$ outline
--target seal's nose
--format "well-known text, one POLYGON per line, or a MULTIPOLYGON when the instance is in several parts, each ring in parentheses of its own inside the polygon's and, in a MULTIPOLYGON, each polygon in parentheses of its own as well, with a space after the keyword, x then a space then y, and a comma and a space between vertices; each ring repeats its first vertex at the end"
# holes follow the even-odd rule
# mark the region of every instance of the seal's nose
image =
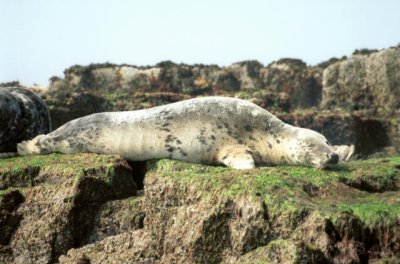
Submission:
POLYGON ((328 162, 326 163, 330 164, 334 164, 333 165, 338 163, 339 159, 339 158, 338 154, 334 153, 332 153, 328 155, 328 162))

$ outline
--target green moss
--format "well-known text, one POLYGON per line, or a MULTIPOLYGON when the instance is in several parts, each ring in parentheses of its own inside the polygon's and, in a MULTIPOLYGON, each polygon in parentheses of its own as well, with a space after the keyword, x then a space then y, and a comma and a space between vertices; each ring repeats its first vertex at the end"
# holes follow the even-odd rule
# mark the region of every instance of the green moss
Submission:
POLYGON ((242 99, 250 99, 252 96, 252 94, 246 91, 239 91, 241 92, 236 92, 235 95, 235 97, 242 99))
POLYGON ((1 190, 0 191, 0 196, 2 196, 16 189, 12 188, 7 188, 9 189, 1 190))
POLYGON ((45 175, 59 175, 59 177, 75 177, 77 181, 82 175, 94 168, 98 169, 103 168, 106 172, 97 174, 97 177, 101 177, 109 181, 115 173, 114 168, 115 156, 98 155, 90 154, 73 154, 69 155, 61 154, 51 154, 47 155, 29 156, 0 159, 0 181, 7 183, 8 186, 33 186, 35 178, 38 173, 45 175))
POLYGON ((119 92, 117 93, 106 93, 102 94, 103 98, 110 102, 114 104, 119 100, 127 100, 131 97, 129 93, 125 92, 119 92))
MULTIPOLYGON (((344 212, 350 212, 367 224, 372 224, 383 220, 389 223, 393 222, 400 218, 400 195, 398 183, 400 182, 399 169, 400 157, 384 158, 349 162, 331 169, 321 170, 297 166, 286 166, 266 167, 242 171, 219 166, 208 166, 169 160, 161 160, 148 162, 148 175, 155 177, 164 177, 184 186, 194 187, 204 199, 213 199, 217 197, 224 197, 234 199, 240 196, 246 196, 246 199, 262 200, 268 208, 270 216, 279 215, 287 218, 289 222, 296 221, 311 210, 318 210, 333 217, 344 212)), ((19 157, 0 159, 0 181, 13 183, 18 182, 22 183, 8 186, 32 186, 35 176, 27 173, 28 169, 39 167, 41 175, 60 175, 60 177, 73 177, 78 181, 81 176, 87 174, 101 178, 106 182, 112 181, 115 170, 114 166, 115 156, 87 154, 75 154, 71 155, 51 154, 51 155, 19 157)), ((137 200, 132 200, 133 206, 137 200)))
POLYGON ((217 195, 232 198, 243 195, 250 199, 258 199, 262 198, 267 206, 270 215, 279 215, 288 219, 289 223, 298 221, 301 217, 311 210, 318 210, 325 214, 333 217, 344 212, 350 212, 361 219, 364 223, 369 225, 384 220, 389 223, 393 222, 400 218, 400 193, 395 189, 400 179, 398 166, 400 162, 400 157, 385 158, 350 162, 325 170, 295 166, 281 166, 260 168, 244 171, 235 170, 224 167, 218 167, 190 164, 182 162, 167 160, 154 161, 149 164, 149 171, 159 177, 165 177, 184 185, 195 186, 202 194, 204 199, 211 199, 217 195))
POLYGON ((133 197, 127 198, 128 203, 128 207, 132 209, 138 209, 138 206, 139 208, 141 202, 143 201, 143 197, 141 196, 137 196, 133 197))
POLYGON ((379 223, 384 223, 389 225, 393 224, 396 220, 400 220, 400 203, 391 205, 387 205, 380 203, 373 204, 365 203, 360 204, 356 203, 354 204, 340 204, 337 206, 339 210, 342 210, 353 214, 360 218, 361 221, 368 225, 371 225, 379 223))

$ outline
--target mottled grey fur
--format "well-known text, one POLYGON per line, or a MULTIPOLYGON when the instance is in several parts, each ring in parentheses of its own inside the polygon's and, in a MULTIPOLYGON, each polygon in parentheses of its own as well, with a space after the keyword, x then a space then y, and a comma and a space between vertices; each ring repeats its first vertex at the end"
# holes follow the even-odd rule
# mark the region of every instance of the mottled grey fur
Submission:
POLYGON ((164 158, 169 158, 196 163, 209 164, 221 164, 240 169, 252 168, 257 165, 296 164, 317 167, 325 167, 338 161, 337 157, 332 148, 323 136, 317 132, 288 125, 264 109, 250 102, 238 99, 222 97, 208 97, 188 100, 144 110, 121 112, 109 112, 90 115, 69 122, 48 135, 41 135, 30 141, 23 142, 18 145, 18 151, 21 155, 36 154, 45 154, 53 152, 71 153, 80 152, 89 152, 121 155, 130 160, 144 160, 164 158))

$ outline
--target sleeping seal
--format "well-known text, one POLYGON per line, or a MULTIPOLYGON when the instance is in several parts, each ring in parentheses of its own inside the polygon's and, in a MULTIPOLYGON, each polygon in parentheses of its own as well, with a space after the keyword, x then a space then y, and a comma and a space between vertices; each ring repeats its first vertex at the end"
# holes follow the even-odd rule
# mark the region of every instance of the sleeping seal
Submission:
POLYGON ((336 153, 324 136, 312 130, 296 127, 285 123, 264 109, 248 101, 225 97, 206 97, 192 99, 148 109, 134 111, 97 113, 70 121, 56 130, 46 135, 39 135, 32 140, 21 142, 18 146, 18 153, 22 155, 37 154, 45 154, 55 152, 67 153, 88 152, 104 154, 117 154, 134 161, 168 158, 194 163, 217 165, 223 164, 236 169, 249 169, 261 165, 292 164, 323 168, 348 158, 354 147, 343 146, 341 153, 336 153))

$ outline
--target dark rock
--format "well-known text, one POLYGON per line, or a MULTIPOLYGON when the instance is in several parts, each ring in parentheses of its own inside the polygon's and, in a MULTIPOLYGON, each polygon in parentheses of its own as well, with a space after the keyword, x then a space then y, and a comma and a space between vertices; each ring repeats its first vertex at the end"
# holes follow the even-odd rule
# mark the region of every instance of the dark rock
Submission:
POLYGON ((30 90, 18 87, 4 87, 0 89, 0 153, 5 152, 17 152, 17 147, 16 146, 20 141, 31 139, 39 134, 47 134, 51 129, 51 122, 49 112, 47 107, 40 97, 31 91, 30 90))
POLYGON ((347 145, 354 144, 356 153, 360 157, 364 158, 376 152, 385 151, 385 149, 393 144, 391 137, 392 124, 388 121, 381 118, 374 118, 365 116, 361 113, 355 114, 324 112, 310 111, 302 112, 294 112, 290 114, 277 114, 283 121, 296 126, 312 129, 322 134, 334 145, 347 145))
POLYGON ((0 245, 8 245, 11 237, 15 230, 19 225, 22 215, 17 213, 17 209, 20 204, 24 201, 24 198, 20 192, 16 190, 13 190, 0 195, 0 232, 1 236, 0 237, 0 245))
POLYGON ((145 215, 142 203, 143 197, 139 196, 120 200, 115 200, 104 203, 98 211, 93 226, 94 227, 90 234, 88 243, 93 243, 102 240, 107 237, 114 236, 137 229, 142 229, 145 215))

